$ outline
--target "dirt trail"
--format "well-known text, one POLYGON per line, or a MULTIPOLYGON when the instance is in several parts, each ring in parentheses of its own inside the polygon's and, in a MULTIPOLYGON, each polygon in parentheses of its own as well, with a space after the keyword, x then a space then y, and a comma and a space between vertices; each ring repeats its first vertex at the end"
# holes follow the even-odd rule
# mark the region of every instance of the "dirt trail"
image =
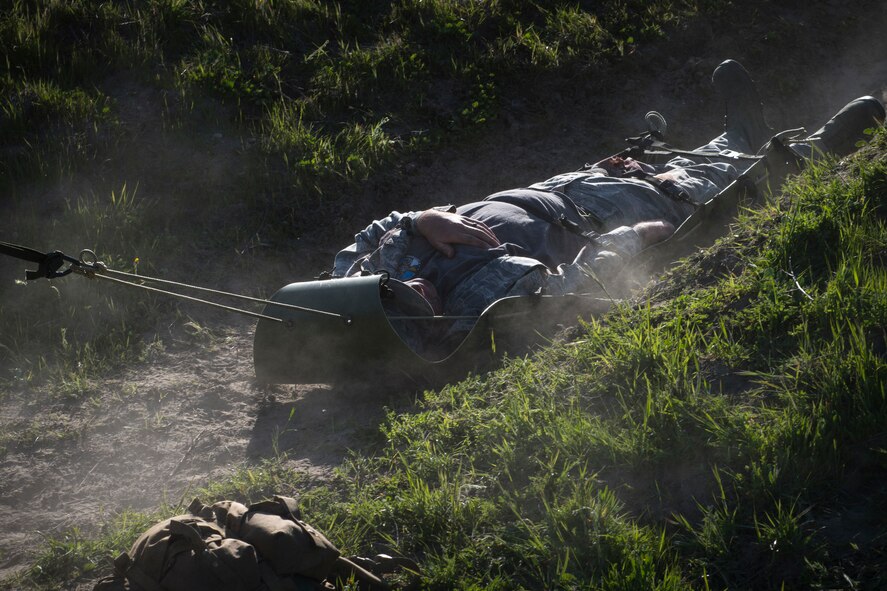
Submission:
MULTIPOLYGON (((286 453, 288 464, 314 478, 325 479, 352 448, 371 442, 387 406, 409 405, 410 392, 392 392, 374 385, 338 387, 319 385, 262 386, 255 382, 252 367, 252 324, 236 321, 217 330, 214 338, 169 344, 142 362, 93 386, 92 400, 39 406, 29 391, 7 392, 0 411, 2 430, 20 435, 0 458, 0 521, 7 525, 0 541, 0 580, 27 566, 43 537, 75 526, 87 531, 122 508, 150 509, 165 499, 176 503, 197 486, 278 453, 286 453)), ((640 130, 646 110, 657 109, 670 119, 673 143, 684 146, 700 143, 716 133, 723 117, 707 80, 713 67, 724 57, 742 57, 742 39, 714 39, 696 31, 703 40, 698 53, 688 48, 682 58, 640 55, 624 78, 581 82, 586 92, 552 90, 549 102, 541 107, 517 103, 506 106, 506 117, 474 146, 460 151, 445 150, 432 161, 413 163, 383 201, 401 201, 411 208, 464 200, 535 181, 622 148, 621 138, 640 130)), ((772 64, 772 72, 758 75, 772 126, 816 125, 852 97, 868 93, 887 99, 887 39, 862 34, 848 39, 843 49, 829 48, 784 65, 772 64), (804 64, 803 79, 794 79, 792 96, 783 101, 774 95, 788 67, 798 76, 797 63, 804 64)), ((866 23, 866 30, 883 31, 883 23, 866 23)))
POLYGON ((284 464, 305 473, 311 480, 328 478, 333 467, 341 463, 347 451, 367 440, 384 416, 384 407, 398 403, 390 396, 379 396, 366 386, 295 385, 268 386, 255 383, 251 361, 252 331, 230 328, 201 348, 184 343, 154 354, 150 360, 102 382, 95 390, 102 393, 91 404, 60 403, 49 408, 25 403, 4 405, 1 422, 7 427, 37 423, 33 438, 18 444, 0 460, 3 493, 0 509, 12 535, 0 539, 1 575, 6 575, 27 562, 29 552, 41 538, 74 527, 87 531, 105 517, 123 508, 146 510, 165 500, 174 503, 193 494, 193 488, 264 458, 288 456, 284 464))

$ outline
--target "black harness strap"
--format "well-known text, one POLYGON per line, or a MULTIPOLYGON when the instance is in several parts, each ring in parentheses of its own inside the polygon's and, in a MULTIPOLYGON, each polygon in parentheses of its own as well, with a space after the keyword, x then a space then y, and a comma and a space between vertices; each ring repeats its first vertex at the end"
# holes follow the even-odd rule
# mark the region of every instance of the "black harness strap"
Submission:
MULTIPOLYGON (((486 198, 485 201, 508 203, 517 206, 551 224, 561 227, 576 235, 582 237, 595 244, 601 235, 593 229, 583 229, 580 225, 567 218, 566 214, 562 214, 556 219, 544 209, 531 201, 505 194, 486 198)), ((566 206, 574 210, 589 226, 593 225, 592 220, 577 204, 564 193, 556 191, 548 191, 548 193, 556 196, 562 200, 566 206)))
POLYGON ((653 135, 646 134, 641 136, 625 138, 627 142, 631 145, 618 155, 623 156, 666 155, 684 156, 690 159, 699 159, 707 162, 716 161, 754 161, 762 159, 762 155, 741 153, 737 152, 729 154, 696 150, 685 150, 674 148, 653 135))
POLYGON ((0 253, 30 262, 37 263, 39 267, 35 270, 26 270, 26 277, 28 281, 46 277, 50 279, 65 276, 72 271, 74 265, 79 265, 80 261, 66 255, 59 251, 55 251, 48 253, 43 253, 33 249, 19 245, 0 241, 0 253), (73 266, 61 272, 59 270, 65 263, 69 263, 73 266))
POLYGON ((673 181, 669 179, 661 179, 650 173, 638 170, 639 171, 632 171, 623 175, 623 177, 632 178, 636 178, 644 181, 658 189, 662 193, 668 197, 676 201, 688 203, 694 206, 699 206, 692 199, 688 192, 673 181))

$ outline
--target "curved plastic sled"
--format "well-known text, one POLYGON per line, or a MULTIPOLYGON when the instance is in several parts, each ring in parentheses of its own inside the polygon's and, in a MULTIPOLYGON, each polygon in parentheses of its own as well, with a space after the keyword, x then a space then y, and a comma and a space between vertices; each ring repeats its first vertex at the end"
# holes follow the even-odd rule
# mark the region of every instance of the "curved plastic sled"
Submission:
MULTIPOLYGON (((271 301, 306 308, 302 310, 268 305, 263 314, 279 320, 260 319, 255 332, 254 360, 257 379, 269 383, 318 383, 333 382, 396 372, 417 378, 426 377, 434 381, 488 366, 504 354, 519 354, 553 334, 561 323, 575 324, 578 317, 604 314, 612 302, 585 295, 508 297, 493 303, 480 315, 466 336, 435 347, 416 346, 414 335, 446 334, 446 324, 459 320, 420 312, 398 316, 387 312, 382 298, 394 297, 385 276, 379 275, 293 283, 273 294, 271 301)), ((653 272, 721 236, 743 199, 768 193, 779 187, 787 174, 799 171, 800 163, 782 141, 799 130, 789 130, 771 138, 764 156, 742 158, 752 162, 738 179, 696 210, 670 238, 638 254, 632 267, 653 272)), ((652 161, 664 161, 679 152, 669 149, 651 151, 638 147, 624 151, 624 155, 637 155, 638 150, 652 161)))
POLYGON ((438 379, 484 367, 505 354, 518 354, 557 330, 559 323, 575 323, 578 317, 602 314, 610 307, 610 301, 584 296, 528 296, 504 298, 490 305, 477 319, 473 327, 464 339, 449 346, 420 354, 401 337, 401 323, 411 322, 423 324, 433 333, 436 324, 453 322, 451 318, 440 316, 390 316, 383 305, 383 299, 388 293, 385 275, 356 277, 293 283, 282 288, 271 297, 272 301, 335 314, 326 315, 311 311, 268 305, 262 313, 282 321, 261 319, 256 328, 254 343, 254 361, 257 379, 266 383, 327 383, 395 372, 411 376, 438 379))

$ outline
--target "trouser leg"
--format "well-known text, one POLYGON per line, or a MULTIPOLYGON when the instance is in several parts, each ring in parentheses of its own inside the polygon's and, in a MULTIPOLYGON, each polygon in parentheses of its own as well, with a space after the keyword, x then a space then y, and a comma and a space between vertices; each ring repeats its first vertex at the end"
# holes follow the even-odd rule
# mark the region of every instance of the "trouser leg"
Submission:
POLYGON ((819 154, 830 154, 840 157, 847 155, 855 150, 857 143, 866 139, 865 130, 883 124, 885 117, 885 110, 883 104, 877 99, 871 96, 865 96, 853 100, 846 105, 837 113, 822 127, 809 136, 803 143, 793 145, 796 151, 806 157, 813 157, 819 154))

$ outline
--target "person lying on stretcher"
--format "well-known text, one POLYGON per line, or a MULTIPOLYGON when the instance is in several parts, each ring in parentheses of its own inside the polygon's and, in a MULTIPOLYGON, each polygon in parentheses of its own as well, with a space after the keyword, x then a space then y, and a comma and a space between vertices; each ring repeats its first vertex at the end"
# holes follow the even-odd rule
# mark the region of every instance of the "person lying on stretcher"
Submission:
MULTIPOLYGON (((725 131, 693 152, 700 156, 678 155, 663 165, 652 165, 629 158, 613 157, 526 187, 500 192, 467 204, 406 213, 394 212, 356 234, 354 243, 336 255, 332 277, 385 273, 411 287, 436 315, 466 318, 466 325, 453 330, 470 330, 470 320, 498 299, 512 295, 588 293, 623 269, 638 252, 670 236, 696 208, 718 194, 744 171, 737 169, 737 154, 755 154, 773 135, 764 120, 760 97, 747 71, 737 61, 727 60, 714 69, 713 82, 726 103, 725 131)), ((791 147, 805 158, 822 152, 842 156, 852 151, 867 129, 884 121, 885 109, 878 99, 868 96, 853 100, 816 132, 791 147)))

